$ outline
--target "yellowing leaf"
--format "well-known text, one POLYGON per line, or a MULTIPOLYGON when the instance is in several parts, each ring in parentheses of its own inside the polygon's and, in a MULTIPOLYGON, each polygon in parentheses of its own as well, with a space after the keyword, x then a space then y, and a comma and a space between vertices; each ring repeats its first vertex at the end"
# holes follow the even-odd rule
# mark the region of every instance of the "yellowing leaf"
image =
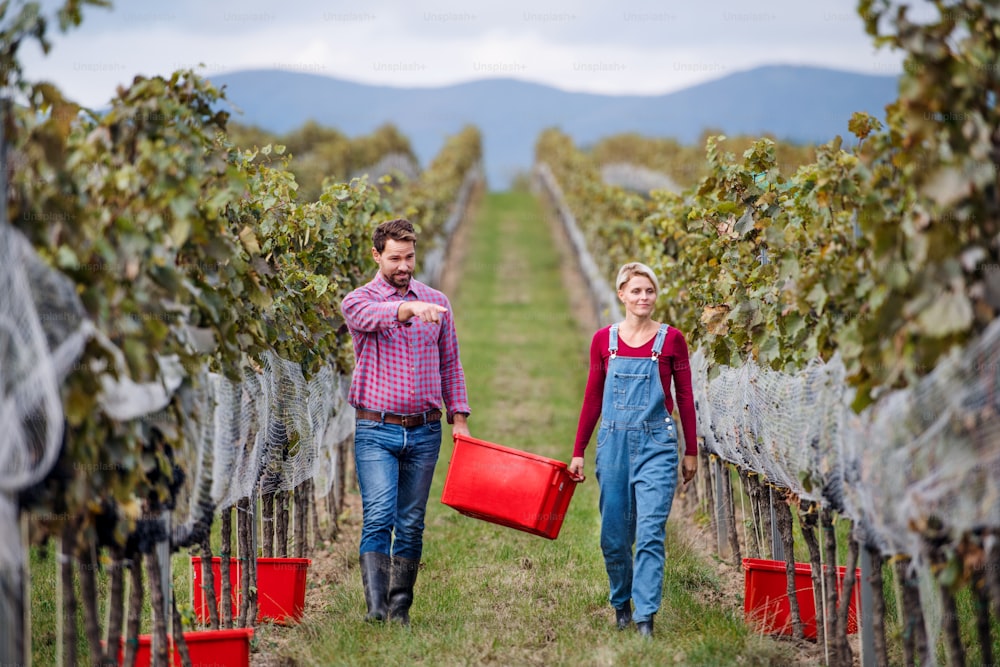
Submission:
POLYGON ((710 334, 717 335, 725 335, 729 332, 728 321, 729 313, 731 309, 729 305, 725 304, 704 307, 700 322, 705 325, 710 334))
POLYGON ((249 226, 245 226, 239 233, 239 238, 247 252, 253 255, 259 255, 261 250, 258 240, 254 231, 249 226))

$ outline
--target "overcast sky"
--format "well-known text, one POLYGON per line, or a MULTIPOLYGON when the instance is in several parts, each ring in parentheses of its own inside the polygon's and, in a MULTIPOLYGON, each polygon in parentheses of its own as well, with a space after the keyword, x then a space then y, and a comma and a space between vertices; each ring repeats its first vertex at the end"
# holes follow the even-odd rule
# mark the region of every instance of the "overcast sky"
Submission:
MULTIPOLYGON (((53 33, 54 50, 46 57, 31 45, 22 52, 29 80, 53 80, 72 99, 89 106, 103 106, 119 83, 127 83, 136 74, 167 74, 180 67, 198 68, 206 75, 251 68, 273 68, 314 73, 361 82, 416 87, 458 83, 488 77, 509 77, 553 85, 565 90, 612 93, 658 94, 764 64, 809 64, 875 74, 895 74, 901 72, 901 55, 884 49, 876 51, 856 11, 856 0, 774 0, 755 2, 732 0, 628 0, 581 3, 538 1, 373 0, 365 3, 310 0, 176 0, 160 2, 117 0, 111 10, 87 8, 82 26, 64 35, 53 33)), ((58 0, 44 0, 47 9, 59 4, 58 0)))

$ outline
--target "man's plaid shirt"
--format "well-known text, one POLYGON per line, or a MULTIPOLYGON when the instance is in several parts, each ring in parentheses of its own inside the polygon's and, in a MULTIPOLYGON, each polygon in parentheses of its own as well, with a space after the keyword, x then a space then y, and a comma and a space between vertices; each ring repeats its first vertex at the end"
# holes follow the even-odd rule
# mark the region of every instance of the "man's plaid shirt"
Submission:
POLYGON ((356 408, 399 414, 417 414, 436 408, 445 409, 450 424, 456 412, 470 413, 463 369, 460 361, 458 341, 449 301, 444 294, 412 278, 407 293, 403 297, 379 272, 372 281, 348 294, 342 302, 341 309, 353 339, 356 363, 349 394, 349 402, 356 408), (440 323, 426 323, 415 318, 405 323, 398 322, 397 311, 402 300, 428 302, 448 308, 448 312, 442 313, 440 323))

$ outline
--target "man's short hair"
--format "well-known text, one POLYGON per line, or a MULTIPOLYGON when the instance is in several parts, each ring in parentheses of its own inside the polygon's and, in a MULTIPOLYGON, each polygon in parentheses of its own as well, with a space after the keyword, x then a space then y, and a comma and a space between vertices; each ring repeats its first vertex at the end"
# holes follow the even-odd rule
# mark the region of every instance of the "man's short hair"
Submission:
POLYGON ((386 240, 391 239, 397 241, 407 241, 416 243, 417 237, 413 226, 411 222, 404 218, 398 218, 381 223, 375 230, 372 239, 374 248, 380 253, 384 251, 386 240))

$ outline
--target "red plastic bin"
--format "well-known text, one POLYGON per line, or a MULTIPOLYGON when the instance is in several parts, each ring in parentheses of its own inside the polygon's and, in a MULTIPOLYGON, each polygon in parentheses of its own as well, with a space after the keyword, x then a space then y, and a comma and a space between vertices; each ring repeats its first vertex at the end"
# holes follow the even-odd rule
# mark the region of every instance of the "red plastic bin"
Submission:
MULTIPOLYGON (((793 623, 787 591, 786 566, 784 561, 746 558, 742 560, 745 573, 745 590, 744 611, 746 620, 756 626, 761 633, 768 634, 792 635, 793 623)), ((811 565, 799 562, 795 566, 795 583, 796 595, 802 619, 805 638, 816 638, 816 611, 811 578, 811 565)), ((857 609, 860 604, 860 570, 856 570, 856 582, 848 609, 848 634, 857 633, 857 609)), ((838 566, 838 594, 842 589, 846 567, 838 566)))
MULTIPOLYGON (((258 620, 268 620, 281 625, 300 621, 304 610, 307 571, 312 560, 303 558, 257 558, 257 578, 258 620)), ((193 607, 197 619, 205 624, 209 618, 207 600, 203 589, 201 557, 193 556, 191 560, 193 571, 193 607)), ((232 608, 233 618, 237 616, 240 596, 241 564, 237 558, 230 558, 230 581, 233 593, 232 608)), ((221 598, 221 557, 213 557, 212 562, 216 599, 221 598)))
MULTIPOLYGON (((193 667, 250 667, 250 641, 254 630, 250 628, 185 632, 184 635, 193 667)), ((139 635, 137 645, 135 667, 148 667, 151 663, 152 639, 150 635, 139 635)), ((172 638, 168 638, 168 652, 172 652, 171 663, 174 667, 181 667, 181 657, 174 645, 172 638)), ((119 665, 124 663, 124 650, 119 653, 119 665)))
POLYGON ((463 435, 456 435, 454 448, 447 472, 441 502, 467 516, 512 528, 550 539, 557 538, 576 485, 563 462, 463 435))

